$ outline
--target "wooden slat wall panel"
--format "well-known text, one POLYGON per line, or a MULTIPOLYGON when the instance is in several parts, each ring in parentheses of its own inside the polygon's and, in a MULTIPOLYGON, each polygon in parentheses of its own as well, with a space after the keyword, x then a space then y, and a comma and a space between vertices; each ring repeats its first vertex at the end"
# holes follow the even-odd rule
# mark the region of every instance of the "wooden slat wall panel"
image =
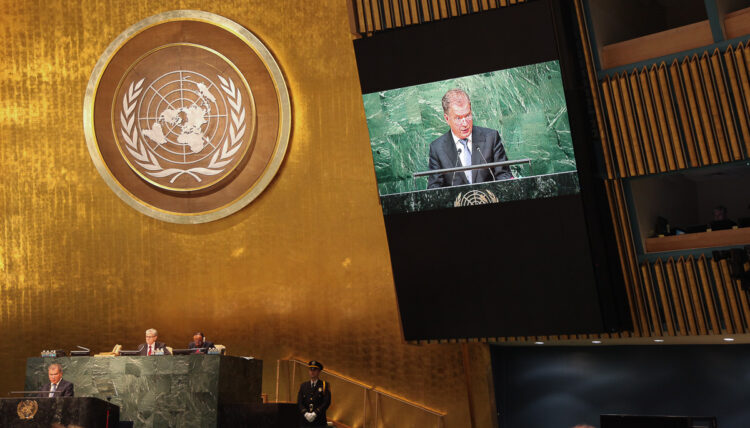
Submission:
POLYGON ((750 155, 750 52, 750 47, 740 44, 728 47, 724 52, 716 50, 673 61, 669 66, 665 62, 601 78, 599 82, 604 102, 602 106, 609 138, 602 139, 603 146, 613 157, 612 163, 618 165, 617 178, 621 178, 729 162, 745 159, 750 155))
POLYGON ((735 293, 734 284, 729 275, 726 276, 724 270, 728 275, 728 267, 725 259, 718 262, 712 259, 711 264, 715 279, 716 286, 721 288, 726 298, 728 307, 728 313, 727 318, 730 318, 734 332, 739 333, 744 332, 744 327, 737 294, 735 293))
POLYGON ((706 95, 708 102, 710 116, 716 138, 717 152, 717 162, 730 162, 727 130, 723 128, 722 111, 718 94, 718 78, 721 78, 721 74, 717 76, 713 74, 710 68, 708 54, 704 53, 701 57, 700 62, 700 70, 704 80, 706 95))
POLYGON ((708 319, 710 322, 710 331, 714 334, 721 334, 722 330, 719 321, 719 315, 713 294, 711 283, 708 276, 705 256, 701 256, 697 261, 698 277, 702 285, 702 293, 705 304, 705 309, 708 314, 708 319))
POLYGON ((739 302, 739 311, 741 315, 743 331, 746 333, 750 332, 750 302, 748 298, 748 292, 742 289, 740 281, 731 279, 729 272, 728 264, 726 260, 721 260, 721 268, 723 277, 725 282, 732 284, 731 287, 739 302))
MULTIPOLYGON (((620 263, 623 268, 623 276, 625 284, 627 298, 633 321, 634 335, 639 336, 643 332, 648 332, 649 330, 645 308, 640 287, 641 282, 638 276, 632 274, 635 262, 630 256, 630 252, 624 241, 623 234, 625 230, 622 225, 620 211, 612 208, 611 212, 620 263)), ((617 194, 614 190, 615 183, 607 182, 605 187, 609 205, 613 207, 620 205, 615 200, 617 194)))
POLYGON ((687 277, 688 287, 691 294, 691 299, 696 319, 696 323, 698 328, 697 332, 702 335, 709 334, 708 314, 706 310, 705 299, 702 298, 701 287, 698 279, 697 268, 692 256, 684 261, 685 273, 687 277))
POLYGON ((730 312, 728 297, 721 278, 717 263, 713 260, 710 260, 711 276, 714 282, 713 283, 719 305, 720 313, 720 322, 724 330, 728 333, 735 333, 735 331, 730 312))
POLYGON ((624 78, 617 76, 612 81, 611 87, 614 104, 618 122, 621 128, 620 135, 622 142, 622 151, 625 156, 625 165, 627 168, 627 174, 630 176, 636 175, 637 172, 632 149, 633 145, 630 139, 629 131, 627 125, 627 120, 623 106, 628 101, 623 99, 622 93, 628 93, 624 78))
POLYGON ((685 160, 676 120, 675 110, 669 87, 665 64, 663 62, 658 69, 657 78, 658 78, 660 95, 664 104, 665 114, 669 128, 670 149, 673 153, 676 164, 676 168, 683 169, 687 166, 685 160))
POLYGON ((700 89, 700 81, 694 84, 692 75, 690 69, 690 63, 689 59, 685 59, 680 66, 681 75, 684 80, 685 90, 687 97, 691 121, 695 131, 698 162, 694 166, 707 165, 709 157, 706 143, 706 139, 698 105, 695 88, 696 86, 700 89))
POLYGON ((662 172, 667 170, 662 141, 660 136, 659 127, 656 118, 652 89, 649 84, 648 79, 648 72, 645 67, 639 72, 633 72, 638 74, 642 95, 646 109, 648 121, 648 125, 651 132, 652 142, 651 146, 656 159, 656 172, 662 172))
POLYGON ((721 55, 718 49, 710 56, 712 77, 715 83, 717 96, 720 107, 720 112, 724 128, 728 141, 725 148, 723 149, 726 153, 726 162, 742 159, 742 154, 740 148, 732 111, 732 107, 728 95, 728 89, 725 82, 724 73, 721 62, 721 55))
POLYGON ((704 134, 707 157, 702 160, 704 165, 718 163, 718 153, 716 147, 715 136, 711 124, 710 115, 707 104, 704 82, 701 75, 698 55, 694 55, 689 64, 690 75, 693 83, 694 95, 697 101, 699 118, 702 126, 705 132, 704 134))
POLYGON ((657 301, 655 295, 655 282, 652 278, 651 270, 648 265, 642 265, 641 267, 643 278, 644 295, 646 299, 645 303, 649 310, 648 312, 649 318, 651 322, 650 327, 650 331, 659 336, 663 335, 663 326, 657 305, 657 301))
MULTIPOLYGON (((615 154, 615 158, 617 162, 617 172, 618 176, 626 176, 627 174, 621 143, 620 134, 620 127, 617 121, 617 116, 614 107, 614 102, 612 96, 611 88, 613 81, 608 78, 602 82, 602 97, 608 113, 607 116, 609 120, 609 128, 611 132, 612 149, 615 154)), ((609 146, 607 146, 607 150, 609 150, 609 146)))
POLYGON ((663 99, 659 90, 659 86, 657 76, 657 70, 654 65, 648 72, 652 93, 653 91, 654 102, 662 144, 661 150, 663 151, 666 162, 666 169, 663 171, 676 169, 676 165, 670 139, 668 123, 666 117, 664 104, 670 100, 663 100, 663 99))
POLYGON ((678 111, 681 124, 682 133, 684 140, 684 145, 688 155, 689 164, 694 166, 699 164, 697 156, 694 135, 694 128, 690 119, 690 113, 687 106, 685 91, 684 80, 680 73, 680 65, 676 59, 670 66, 670 72, 671 80, 673 85, 677 111, 678 111))
MULTIPOLYGON (((734 53, 735 59, 735 64, 737 68, 739 79, 741 83, 742 93, 742 99, 744 103, 744 112, 746 118, 750 113, 750 93, 750 67, 748 67, 748 61, 747 46, 744 47, 740 44, 734 53)), ((750 139, 745 139, 745 155, 750 157, 750 139)))
POLYGON ((682 336, 686 335, 686 322, 684 314, 683 303, 677 280, 677 275, 675 269, 675 264, 673 259, 669 258, 667 262, 664 266, 669 293, 670 305, 673 311, 676 334, 682 336))
MULTIPOLYGON (((649 123, 647 119, 646 112, 643 101, 643 91, 638 79, 637 73, 632 73, 629 78, 632 92, 633 100, 638 128, 640 132, 640 139, 646 163, 646 172, 652 174, 657 172, 653 150, 653 144, 650 137, 649 123)), ((647 91, 646 95, 649 95, 647 91)))
POLYGON ((724 57, 727 70, 728 80, 736 111, 742 138, 746 144, 750 143, 750 126, 749 126, 747 97, 742 95, 749 93, 745 89, 748 85, 746 72, 744 66, 744 61, 739 65, 737 61, 742 59, 741 55, 742 45, 741 43, 736 51, 730 46, 724 54, 724 57), (744 84, 741 78, 744 77, 744 84))
POLYGON ((658 260, 653 266, 655 280, 658 287, 658 300, 660 308, 660 313, 665 326, 666 326, 666 333, 671 336, 675 336, 675 325, 672 312, 666 283, 664 275, 664 269, 662 261, 658 260))
POLYGON ((632 96, 630 86, 627 81, 627 75, 623 74, 619 80, 623 106, 624 106, 628 138, 632 155, 635 165, 635 175, 641 175, 645 174, 645 170, 642 152, 642 143, 639 139, 639 136, 636 127, 636 123, 634 115, 631 96, 632 96))
MULTIPOLYGON (((634 294, 638 298, 636 307, 631 305, 631 310, 634 314, 633 323, 635 327, 636 323, 636 319, 641 320, 639 313, 635 309, 644 313, 645 307, 641 302, 641 294, 640 290, 641 282, 637 261, 631 234, 628 214, 621 182, 617 181, 608 183, 607 190, 610 207, 613 207, 612 212, 618 246, 621 256, 623 271, 626 283, 626 290, 628 294, 634 294)), ((633 332, 639 335, 648 335, 648 331, 647 324, 644 324, 641 329, 637 329, 633 332)))
MULTIPOLYGON (((689 335, 694 334, 700 330, 696 314, 696 302, 691 291, 695 287, 689 283, 688 276, 686 272, 686 266, 684 257, 680 257, 675 264, 675 269, 677 273, 677 284, 679 285, 684 317, 687 323, 686 329, 684 333, 689 335)), ((702 333, 700 334, 705 334, 705 326, 703 326, 702 333)))
POLYGON ((527 0, 349 0, 355 12, 353 26, 359 35, 368 36, 374 33, 395 28, 474 13, 523 3, 527 0))

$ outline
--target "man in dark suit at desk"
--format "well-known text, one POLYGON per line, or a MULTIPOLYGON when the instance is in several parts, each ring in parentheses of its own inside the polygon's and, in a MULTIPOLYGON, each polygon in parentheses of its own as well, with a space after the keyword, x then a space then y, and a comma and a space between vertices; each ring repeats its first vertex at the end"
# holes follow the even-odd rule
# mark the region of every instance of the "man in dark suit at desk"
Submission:
MULTIPOLYGON (((450 127, 450 131, 430 143, 429 170, 442 169, 483 164, 508 160, 498 131, 473 125, 473 121, 470 98, 462 89, 452 89, 445 94, 442 99, 442 105, 444 112, 444 118, 450 127)), ((428 181, 428 189, 500 180, 510 179, 514 177, 507 165, 493 168, 488 168, 431 175, 428 181)))
POLYGON ((167 348, 166 344, 158 341, 158 333, 156 329, 151 328, 145 331, 145 337, 146 343, 139 345, 139 351, 140 349, 139 355, 145 356, 154 355, 160 354, 161 351, 165 355, 171 355, 171 352, 167 348))
POLYGON ((74 396, 74 385, 70 382, 63 380, 63 371, 61 365, 57 363, 53 363, 48 368, 48 374, 50 382, 42 387, 40 391, 47 391, 38 394, 37 397, 70 397, 74 396))
POLYGON ((193 341, 188 345, 188 349, 194 349, 197 351, 194 353, 201 353, 206 354, 210 348, 214 347, 214 343, 205 340, 205 335, 201 332, 196 332, 193 336, 193 341))

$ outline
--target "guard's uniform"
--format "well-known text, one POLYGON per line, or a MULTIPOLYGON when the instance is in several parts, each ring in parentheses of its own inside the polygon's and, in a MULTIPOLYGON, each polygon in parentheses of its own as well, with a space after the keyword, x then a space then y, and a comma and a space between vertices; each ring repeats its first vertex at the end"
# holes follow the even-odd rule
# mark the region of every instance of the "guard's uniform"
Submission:
POLYGON ((326 411, 330 405, 331 401, 331 397, 330 386, 328 382, 318 379, 314 386, 310 380, 301 383, 298 395, 298 407, 300 414, 300 426, 305 427, 312 427, 327 426, 327 420, 326 411), (313 412, 317 415, 311 423, 303 416, 309 412, 313 412))

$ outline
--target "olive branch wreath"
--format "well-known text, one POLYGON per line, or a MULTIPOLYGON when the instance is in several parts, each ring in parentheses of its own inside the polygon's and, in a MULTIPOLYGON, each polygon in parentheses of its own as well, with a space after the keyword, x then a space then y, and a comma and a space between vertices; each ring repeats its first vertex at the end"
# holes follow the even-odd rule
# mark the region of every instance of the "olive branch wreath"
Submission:
POLYGON ((158 178, 173 176, 169 183, 173 183, 177 178, 186 173, 199 182, 203 181, 199 175, 212 176, 224 171, 224 167, 232 161, 233 157, 242 146, 241 142, 246 130, 245 121, 246 116, 244 107, 242 103, 242 95, 231 79, 218 76, 221 83, 220 87, 227 95, 231 110, 230 134, 212 157, 207 167, 195 167, 187 169, 172 168, 164 169, 160 164, 156 156, 141 139, 135 126, 135 116, 134 112, 138 98, 142 91, 142 84, 145 78, 131 83, 127 91, 123 96, 120 119, 122 127, 121 134, 126 143, 126 149, 136 159, 136 163, 145 169, 147 174, 158 178))

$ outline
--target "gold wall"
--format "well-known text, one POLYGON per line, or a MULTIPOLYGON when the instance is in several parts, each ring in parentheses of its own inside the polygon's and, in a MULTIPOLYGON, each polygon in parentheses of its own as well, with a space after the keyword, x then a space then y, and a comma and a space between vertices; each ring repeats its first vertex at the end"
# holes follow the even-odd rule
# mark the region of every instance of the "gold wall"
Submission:
MULTIPOLYGON (((385 234, 372 165, 345 0, 237 0, 207 3, 200 1, 2 1, 0 75, 0 206, 3 218, 0 251, 0 317, 4 338, 0 353, 0 395, 23 386, 25 359, 47 348, 69 349, 81 344, 97 352, 110 350, 116 342, 131 350, 143 341, 144 329, 157 327, 163 340, 172 346, 185 347, 193 330, 202 329, 210 340, 226 345, 232 355, 253 355, 265 361, 263 390, 274 399, 276 359, 294 356, 319 359, 332 369, 448 413, 445 427, 470 427, 469 407, 460 344, 408 346, 402 339, 385 234), (172 9, 202 9, 234 20, 258 35, 276 57, 289 83, 294 115, 289 152, 275 180, 250 206, 223 220, 201 225, 174 225, 151 219, 126 206, 103 182, 89 158, 82 129, 82 105, 87 81, 100 54, 119 33, 143 18, 172 9)), ((470 375, 477 426, 493 425, 488 347, 472 343, 470 375)), ((335 380, 333 414, 341 415, 342 421, 359 426, 362 418, 342 407, 350 397, 337 397, 335 380)), ((390 410, 381 418, 392 426, 410 426, 399 410, 390 410)))

